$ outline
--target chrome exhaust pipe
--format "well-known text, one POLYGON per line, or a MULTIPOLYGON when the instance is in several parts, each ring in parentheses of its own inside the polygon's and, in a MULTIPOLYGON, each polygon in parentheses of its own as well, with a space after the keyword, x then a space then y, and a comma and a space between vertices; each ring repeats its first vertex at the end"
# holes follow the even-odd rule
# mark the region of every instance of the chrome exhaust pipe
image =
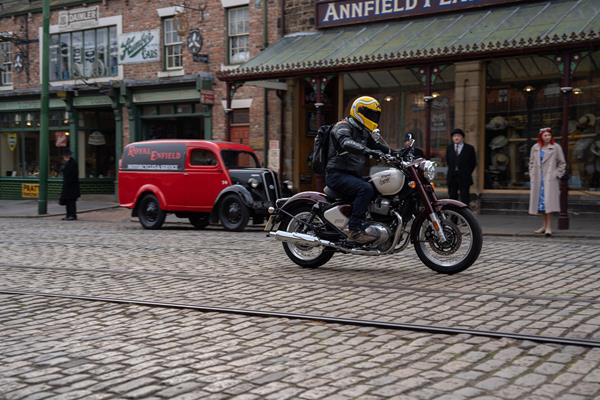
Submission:
POLYGON ((311 235, 294 232, 289 232, 278 230, 278 231, 269 233, 269 236, 274 238, 277 240, 284 242, 313 247, 325 246, 326 247, 339 248, 335 244, 329 241, 320 239, 318 237, 311 235))
POLYGON ((377 256, 384 254, 381 251, 377 250, 350 249, 339 246, 332 242, 321 239, 315 236, 294 232, 290 232, 278 230, 278 231, 269 233, 268 236, 274 238, 279 241, 300 245, 313 247, 317 247, 321 246, 333 248, 341 252, 358 255, 377 256))

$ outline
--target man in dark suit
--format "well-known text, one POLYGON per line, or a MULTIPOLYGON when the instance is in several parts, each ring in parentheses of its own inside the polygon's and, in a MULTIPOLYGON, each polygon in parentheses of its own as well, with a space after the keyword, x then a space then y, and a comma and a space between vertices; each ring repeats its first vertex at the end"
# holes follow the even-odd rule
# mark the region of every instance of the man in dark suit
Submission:
POLYGON ((460 201, 469 206, 470 196, 469 190, 473 183, 472 174, 477 164, 475 151, 474 147, 464 142, 465 134, 461 129, 457 128, 451 132, 451 141, 446 150, 446 159, 448 167, 447 177, 448 193, 450 198, 458 200, 460 191, 460 201))
POLYGON ((65 149, 63 153, 63 158, 65 162, 62 170, 63 178, 63 185, 59 203, 66 206, 66 217, 62 220, 77 220, 76 209, 76 202, 80 195, 80 187, 78 173, 78 166, 76 161, 72 157, 71 151, 69 149, 65 149))

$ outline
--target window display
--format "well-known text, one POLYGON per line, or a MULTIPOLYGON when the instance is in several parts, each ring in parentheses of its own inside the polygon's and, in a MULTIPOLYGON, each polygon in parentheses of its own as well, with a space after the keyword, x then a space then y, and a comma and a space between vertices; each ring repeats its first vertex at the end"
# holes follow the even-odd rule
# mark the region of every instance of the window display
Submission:
MULTIPOLYGON (((487 64, 487 75, 485 132, 485 189, 529 189, 528 162, 529 154, 540 128, 551 127, 558 143, 565 141, 561 136, 562 122, 562 111, 561 74, 552 56, 529 56, 516 58, 492 60, 487 64)), ((600 158, 595 153, 600 146, 600 126, 597 122, 600 108, 600 80, 599 76, 600 52, 581 53, 581 61, 574 72, 568 126, 568 150, 569 188, 574 189, 600 191, 600 158)))
POLYGON ((50 79, 54 81, 69 80, 81 78, 88 78, 116 76, 118 72, 117 56, 118 52, 116 26, 81 31, 51 35, 50 48, 50 79))

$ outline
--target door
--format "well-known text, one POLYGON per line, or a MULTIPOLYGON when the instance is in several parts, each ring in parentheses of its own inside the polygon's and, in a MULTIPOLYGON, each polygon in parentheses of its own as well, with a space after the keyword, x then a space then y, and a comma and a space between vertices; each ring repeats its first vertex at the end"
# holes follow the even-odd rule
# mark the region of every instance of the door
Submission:
POLYGON ((186 203, 186 207, 189 211, 204 212, 210 212, 217 197, 222 190, 230 185, 228 177, 216 154, 209 148, 188 148, 185 176, 185 190, 187 194, 186 203))

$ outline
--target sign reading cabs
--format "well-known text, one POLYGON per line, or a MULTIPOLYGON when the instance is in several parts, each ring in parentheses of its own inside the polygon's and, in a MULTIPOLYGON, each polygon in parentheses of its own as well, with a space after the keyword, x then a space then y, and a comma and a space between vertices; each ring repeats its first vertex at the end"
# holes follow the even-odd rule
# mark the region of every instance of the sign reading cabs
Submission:
POLYGON ((22 183, 21 186, 21 197, 24 198, 38 198, 39 196, 39 184, 34 184, 22 183))

